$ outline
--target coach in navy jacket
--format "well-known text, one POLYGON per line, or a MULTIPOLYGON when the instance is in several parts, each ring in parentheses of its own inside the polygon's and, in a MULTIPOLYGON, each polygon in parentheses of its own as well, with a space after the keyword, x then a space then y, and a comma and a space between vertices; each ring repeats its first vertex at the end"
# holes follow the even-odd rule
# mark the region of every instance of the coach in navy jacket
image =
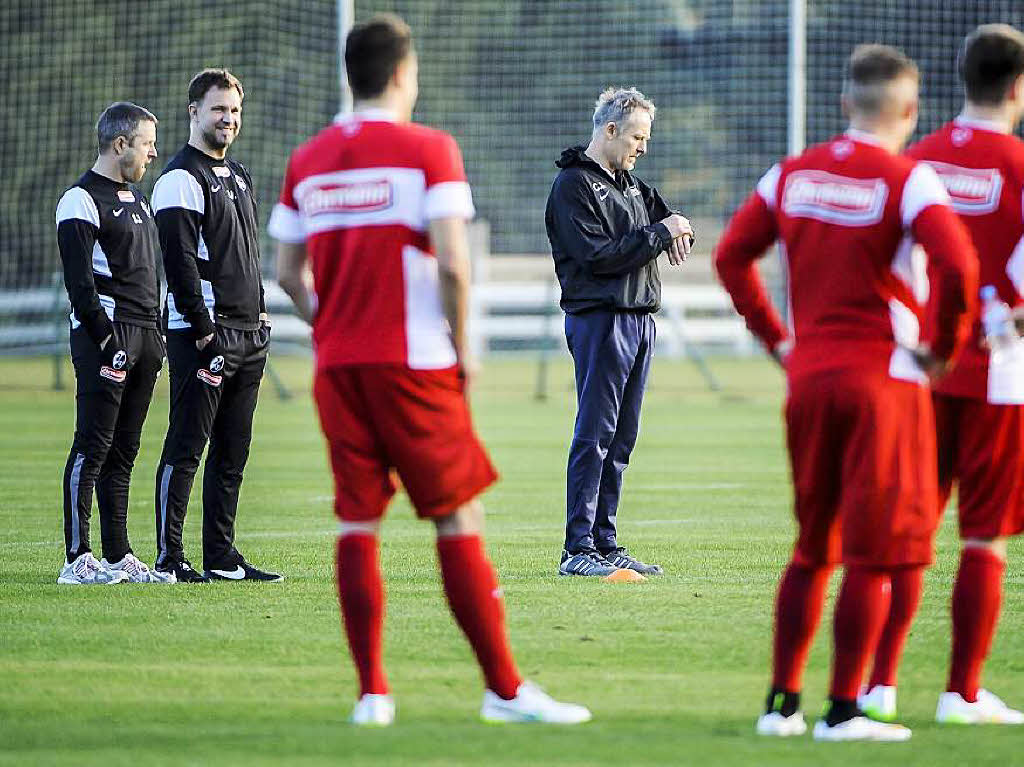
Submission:
POLYGON ((622 478, 638 434, 641 404, 655 341, 655 327, 651 314, 660 308, 661 284, 656 259, 664 251, 673 265, 684 262, 694 235, 688 220, 670 210, 658 192, 630 174, 638 158, 645 153, 655 112, 654 104, 636 89, 608 89, 599 97, 594 114, 594 128, 590 146, 565 149, 556 165, 561 169, 550 191, 545 217, 555 268, 561 286, 567 343, 575 364, 578 409, 567 469, 567 519, 565 545, 558 572, 563 575, 606 575, 621 567, 645 574, 659 574, 662 568, 634 559, 616 540, 616 517, 622 478))

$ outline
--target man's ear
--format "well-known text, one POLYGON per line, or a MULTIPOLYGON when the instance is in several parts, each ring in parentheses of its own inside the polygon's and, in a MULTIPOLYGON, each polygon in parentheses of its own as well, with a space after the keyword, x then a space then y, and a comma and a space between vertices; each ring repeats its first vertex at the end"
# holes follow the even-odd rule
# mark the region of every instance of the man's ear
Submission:
POLYGON ((117 156, 123 155, 130 145, 130 143, 126 137, 121 135, 115 137, 111 144, 112 151, 117 156))
POLYGON ((615 138, 618 133, 618 128, 616 122, 608 122, 605 126, 605 135, 606 139, 610 140, 615 138))

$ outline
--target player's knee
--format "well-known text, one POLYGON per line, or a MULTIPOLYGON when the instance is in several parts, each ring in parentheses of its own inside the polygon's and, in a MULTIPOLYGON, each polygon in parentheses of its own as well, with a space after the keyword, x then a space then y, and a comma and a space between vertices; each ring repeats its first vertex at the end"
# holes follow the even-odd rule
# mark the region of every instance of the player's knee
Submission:
POLYGON ((481 533, 483 529, 483 505, 479 500, 474 499, 456 508, 451 514, 434 519, 438 537, 443 537, 459 535, 476 535, 481 533))

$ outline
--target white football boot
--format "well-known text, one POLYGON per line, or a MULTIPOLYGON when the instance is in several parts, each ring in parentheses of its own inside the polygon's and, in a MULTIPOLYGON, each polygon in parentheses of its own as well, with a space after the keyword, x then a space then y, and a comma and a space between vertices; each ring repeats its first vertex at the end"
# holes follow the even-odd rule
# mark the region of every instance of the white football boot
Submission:
POLYGON ((548 695, 538 686, 528 681, 523 681, 517 690, 516 697, 510 700, 503 699, 490 690, 485 690, 480 716, 483 721, 489 723, 534 722, 560 724, 575 724, 589 721, 592 717, 591 712, 583 706, 556 701, 548 695))
POLYGON ((807 730, 807 725, 802 712, 797 711, 789 716, 783 716, 778 710, 759 716, 756 726, 756 734, 764 736, 787 737, 804 735, 807 730))
POLYGON ((935 717, 936 721, 940 723, 973 724, 1024 724, 1024 713, 1010 708, 997 696, 983 689, 979 689, 976 697, 976 701, 972 703, 965 700, 959 693, 946 691, 940 695, 935 717))
POLYGON ((354 725, 377 727, 384 727, 393 724, 395 717, 395 704, 390 694, 365 694, 356 702, 349 721, 354 725))
POLYGON ((91 552, 85 552, 77 557, 72 563, 65 561, 58 576, 57 583, 63 585, 114 585, 127 580, 127 573, 111 571, 95 559, 91 552))
POLYGON ((893 722, 897 718, 896 699, 896 686, 877 685, 857 696, 858 707, 870 718, 882 722, 893 722))
POLYGON ((820 741, 856 741, 861 740, 881 742, 900 742, 909 740, 912 734, 910 729, 901 725, 874 721, 864 716, 857 716, 833 726, 829 726, 824 718, 817 721, 813 730, 814 739, 820 741))
POLYGON ((122 560, 116 563, 109 563, 105 558, 100 561, 100 565, 112 571, 119 571, 127 574, 126 582, 135 583, 168 583, 172 584, 176 582, 176 578, 173 572, 167 572, 152 570, 143 562, 136 557, 130 551, 122 560))

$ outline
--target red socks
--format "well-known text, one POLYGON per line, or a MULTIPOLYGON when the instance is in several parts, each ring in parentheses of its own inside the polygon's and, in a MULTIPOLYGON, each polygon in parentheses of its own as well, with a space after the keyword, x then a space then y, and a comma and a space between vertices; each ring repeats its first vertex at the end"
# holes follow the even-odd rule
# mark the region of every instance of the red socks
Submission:
POLYGON ((831 700, 856 700, 868 662, 876 649, 883 626, 889 613, 891 588, 889 571, 848 565, 836 606, 833 631, 834 649, 833 671, 830 695, 831 700))
POLYGON ((384 591, 379 562, 376 536, 356 533, 344 535, 338 539, 336 551, 336 570, 339 600, 352 657, 360 679, 360 694, 386 694, 389 690, 383 667, 382 652, 382 641, 384 610, 384 591))
POLYGON ((513 699, 521 681, 506 638, 501 590, 494 571, 484 551, 481 539, 478 535, 438 537, 437 544, 441 572, 445 591, 452 613, 465 634, 480 664, 488 688, 503 699, 513 699))
POLYGON ((948 691, 957 692, 969 703, 976 700, 982 668, 994 635, 1002 600, 1002 585, 1005 563, 991 551, 977 547, 965 547, 962 553, 959 568, 952 595, 952 617, 953 631, 952 654, 948 691))
POLYGON ((888 618, 882 632, 875 655, 874 666, 867 687, 869 689, 877 685, 896 686, 898 668, 905 642, 920 601, 922 590, 924 571, 924 566, 900 567, 891 571, 891 601, 888 618))
POLYGON ((780 581, 776 605, 772 688, 794 693, 800 692, 802 688, 802 678, 809 651, 822 611, 826 586, 832 567, 820 567, 816 568, 790 563, 780 581))

